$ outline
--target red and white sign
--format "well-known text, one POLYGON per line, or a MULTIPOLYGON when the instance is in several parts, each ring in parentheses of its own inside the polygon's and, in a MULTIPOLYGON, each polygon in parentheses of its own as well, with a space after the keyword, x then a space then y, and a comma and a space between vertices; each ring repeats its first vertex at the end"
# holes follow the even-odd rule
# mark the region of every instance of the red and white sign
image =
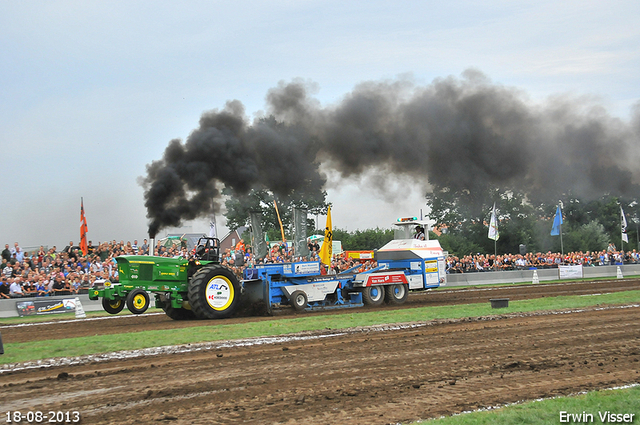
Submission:
POLYGON ((385 273, 383 274, 377 274, 368 276, 366 286, 381 284, 399 284, 397 283, 408 284, 406 277, 404 273, 385 273))

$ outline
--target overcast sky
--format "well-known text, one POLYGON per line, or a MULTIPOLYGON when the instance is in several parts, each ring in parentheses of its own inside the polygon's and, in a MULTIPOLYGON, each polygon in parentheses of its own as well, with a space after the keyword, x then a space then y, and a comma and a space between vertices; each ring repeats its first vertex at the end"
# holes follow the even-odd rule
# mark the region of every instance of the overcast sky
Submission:
MULTIPOLYGON (((250 118, 261 114, 268 89, 300 77, 317 85, 316 96, 324 106, 336 103, 359 82, 386 80, 408 75, 419 84, 428 84, 438 77, 459 76, 468 68, 476 68, 497 84, 519 88, 534 102, 558 94, 593 97, 611 114, 627 121, 640 96, 640 2, 636 1, 494 1, 490 2, 372 1, 173 1, 0 1, 0 171, 1 175, 0 244, 65 246, 68 240, 79 241, 80 198, 83 197, 91 241, 144 239, 148 227, 142 189, 136 179, 146 174, 146 165, 160 158, 170 139, 185 139, 196 126, 202 112, 224 107, 226 101, 236 99, 243 103, 250 118)), ((334 226, 349 230, 388 226, 399 216, 418 215, 424 204, 425 187, 417 187, 407 180, 396 184, 398 196, 391 204, 371 189, 359 187, 358 181, 332 181, 329 190, 334 226)), ((193 231, 208 231, 205 221, 193 231)))

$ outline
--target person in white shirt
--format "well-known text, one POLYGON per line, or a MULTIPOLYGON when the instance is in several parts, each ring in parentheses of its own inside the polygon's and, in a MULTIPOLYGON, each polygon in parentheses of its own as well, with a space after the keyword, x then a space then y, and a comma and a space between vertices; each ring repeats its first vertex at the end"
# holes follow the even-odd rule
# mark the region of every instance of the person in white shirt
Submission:
POLYGON ((24 295, 20 282, 20 278, 16 278, 14 279, 9 279, 10 283, 10 294, 9 294, 11 298, 19 298, 24 296, 24 295))

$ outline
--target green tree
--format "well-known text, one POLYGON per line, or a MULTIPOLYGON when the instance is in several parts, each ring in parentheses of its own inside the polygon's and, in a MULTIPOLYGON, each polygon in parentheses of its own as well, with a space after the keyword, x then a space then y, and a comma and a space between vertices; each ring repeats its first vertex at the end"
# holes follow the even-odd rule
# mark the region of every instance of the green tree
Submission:
POLYGON ((496 188, 485 187, 478 189, 475 194, 468 191, 454 192, 446 188, 435 190, 426 196, 427 204, 430 208, 429 217, 436 221, 436 227, 447 227, 447 234, 438 238, 445 249, 457 255, 467 255, 472 252, 477 253, 492 254, 496 250, 500 253, 519 252, 519 244, 525 244, 529 250, 537 249, 538 245, 536 237, 536 222, 539 216, 538 211, 530 203, 524 193, 511 190, 500 191, 496 188), (494 247, 494 241, 488 238, 488 226, 494 202, 496 206, 499 232, 500 236, 494 247))
MULTIPOLYGON (((293 209, 295 207, 306 209, 311 214, 326 214, 328 205, 325 200, 326 196, 326 191, 316 192, 311 191, 305 192, 291 192, 286 196, 277 197, 271 192, 265 189, 255 189, 244 195, 238 195, 227 189, 222 192, 229 197, 225 203, 226 211, 225 216, 229 229, 234 230, 242 226, 248 226, 250 220, 249 216, 250 212, 261 212, 263 229, 271 240, 281 240, 280 227, 274 205, 276 199, 286 238, 290 238, 292 229, 293 209)), ((313 219, 308 219, 308 234, 312 234, 316 224, 313 219)))
POLYGON ((579 228, 570 231, 564 239, 564 244, 565 252, 575 252, 598 251, 606 249, 610 241, 609 236, 605 230, 604 226, 596 221, 592 221, 588 223, 577 227, 579 228))
POLYGON ((434 232, 430 237, 430 238, 438 240, 442 248, 450 254, 458 257, 462 257, 466 255, 474 255, 479 252, 483 252, 484 249, 460 235, 446 233, 436 236, 434 232))
POLYGON ((358 230, 351 232, 337 228, 333 229, 333 236, 334 240, 340 240, 344 250, 372 250, 380 248, 393 239, 394 233, 392 229, 384 229, 376 228, 374 229, 358 230))

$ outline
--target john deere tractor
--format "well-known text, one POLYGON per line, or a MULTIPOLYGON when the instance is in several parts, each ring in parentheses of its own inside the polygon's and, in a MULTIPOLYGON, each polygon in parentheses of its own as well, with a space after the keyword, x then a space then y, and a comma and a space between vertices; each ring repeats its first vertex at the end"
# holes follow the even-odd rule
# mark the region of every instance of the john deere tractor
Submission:
POLYGON ((198 319, 215 319, 229 317, 238 307, 242 286, 232 270, 220 264, 220 243, 218 239, 204 237, 199 239, 196 249, 195 259, 187 260, 181 257, 173 258, 151 256, 129 255, 116 257, 118 268, 119 282, 105 282, 90 289, 88 298, 96 300, 101 297, 104 310, 112 314, 118 314, 126 306, 134 314, 144 313, 150 305, 150 293, 154 294, 156 306, 162 308, 168 316, 175 320, 198 319))

